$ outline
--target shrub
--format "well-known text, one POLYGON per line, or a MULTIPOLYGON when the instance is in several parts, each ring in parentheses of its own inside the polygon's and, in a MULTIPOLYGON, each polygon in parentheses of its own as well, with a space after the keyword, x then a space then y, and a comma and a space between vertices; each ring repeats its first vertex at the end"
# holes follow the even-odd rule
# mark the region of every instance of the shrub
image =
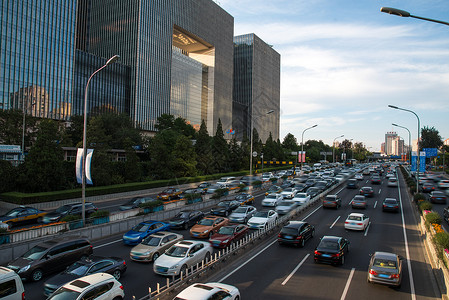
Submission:
POLYGON ((152 208, 160 206, 164 204, 165 203, 161 200, 155 200, 157 201, 152 201, 139 204, 139 207, 142 208, 152 208))
POLYGON ((262 184, 262 181, 258 180, 254 181, 252 183, 253 186, 257 186, 262 184))
POLYGON ((419 209, 421 212, 421 214, 423 210, 431 210, 432 208, 432 203, 431 203, 428 201, 420 201, 420 203, 418 205, 419 209))
POLYGON ((438 232, 440 233, 436 233, 433 238, 433 242, 437 245, 441 246, 444 249, 449 249, 449 233, 445 232, 438 232))
POLYGON ((278 178, 274 177, 273 177, 269 179, 271 180, 269 181, 274 182, 278 180, 278 178))
POLYGON ((194 199, 201 198, 201 194, 199 193, 191 193, 189 194, 185 194, 185 199, 188 200, 192 200, 194 199))
POLYGON ((442 223, 442 219, 440 215, 438 213, 434 212, 429 212, 425 217, 427 222, 431 223, 432 224, 440 224, 442 223))
POLYGON ((110 212, 106 210, 99 210, 95 212, 90 215, 91 218, 99 218, 106 217, 110 215, 110 212))
POLYGON ((422 193, 418 193, 414 195, 414 201, 417 202, 420 200, 426 200, 426 198, 422 193))
POLYGON ((76 221, 81 219, 81 216, 79 215, 68 215, 61 218, 61 220, 59 221, 64 222, 71 222, 76 221))
POLYGON ((212 198, 216 199, 221 197, 225 195, 227 192, 228 194, 228 189, 224 188, 220 188, 222 189, 217 189, 214 193, 212 197, 212 198))

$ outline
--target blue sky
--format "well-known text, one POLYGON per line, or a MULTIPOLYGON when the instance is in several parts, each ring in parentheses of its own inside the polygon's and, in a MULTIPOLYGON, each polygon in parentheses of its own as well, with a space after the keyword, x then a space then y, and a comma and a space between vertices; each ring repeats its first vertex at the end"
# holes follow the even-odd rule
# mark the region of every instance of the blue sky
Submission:
POLYGON ((417 139, 417 119, 413 114, 388 108, 389 104, 415 111, 421 119, 421 126, 435 127, 444 139, 449 138, 449 26, 420 20, 389 15, 379 11, 382 6, 397 8, 408 11, 413 15, 449 22, 449 0, 418 1, 328 0, 215 0, 221 7, 234 17, 234 35, 254 33, 281 54, 281 95, 280 136, 281 142, 287 133, 293 133, 300 143, 302 130, 318 123, 317 127, 306 132, 304 138, 319 140, 331 145, 334 138, 341 135, 356 142, 362 142, 373 151, 379 151, 387 131, 395 131, 408 142, 407 130, 390 125, 394 123, 406 127, 411 131, 412 139, 417 139))

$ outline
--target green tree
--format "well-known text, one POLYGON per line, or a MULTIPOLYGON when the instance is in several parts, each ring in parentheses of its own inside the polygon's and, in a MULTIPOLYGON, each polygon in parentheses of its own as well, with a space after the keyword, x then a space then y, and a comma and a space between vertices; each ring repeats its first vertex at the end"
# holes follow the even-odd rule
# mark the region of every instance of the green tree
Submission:
POLYGON ((440 148, 443 144, 443 142, 438 130, 437 130, 433 127, 428 127, 424 126, 421 131, 421 134, 420 149, 427 148, 440 148))
POLYGON ((69 125, 68 126, 65 130, 65 134, 63 140, 63 145, 69 147, 82 147, 83 134, 84 128, 84 117, 81 115, 74 115, 70 117, 69 125))
POLYGON ((216 133, 212 140, 212 147, 213 167, 215 172, 219 173, 226 172, 231 168, 227 165, 229 153, 229 147, 224 137, 221 120, 219 119, 218 121, 216 133))
POLYGON ((275 141, 273 141, 272 133, 270 132, 269 136, 267 139, 263 148, 264 160, 266 160, 270 161, 274 158, 276 157, 276 148, 277 146, 275 141))
POLYGON ((211 142, 212 140, 208 133, 206 124, 203 119, 198 133, 196 142, 195 146, 195 150, 197 159, 197 168, 200 174, 212 174, 213 172, 212 164, 213 160, 211 146, 211 142))
POLYGON ((284 139, 282 145, 282 146, 286 152, 292 152, 300 150, 296 139, 293 134, 289 133, 284 137, 284 139))
POLYGON ((16 189, 17 183, 17 179, 19 174, 18 171, 18 167, 13 166, 9 161, 4 160, 0 160, 0 178, 2 178, 2 183, 0 186, 0 193, 13 191, 16 189))
MULTIPOLYGON (((9 109, 5 110, 0 110, 0 143, 10 145, 22 145, 23 127, 23 114, 22 110, 9 109)), ((29 147, 32 141, 34 141, 36 137, 37 125, 37 119, 29 115, 26 115, 25 122, 25 148, 29 147)))
POLYGON ((174 168, 175 177, 192 177, 197 175, 196 166, 196 153, 191 141, 187 136, 183 135, 179 135, 174 146, 173 154, 175 159, 175 163, 174 168))
POLYGON ((242 157, 243 151, 239 144, 238 144, 237 140, 234 136, 231 140, 229 145, 230 153, 229 157, 228 164, 232 172, 233 171, 238 171, 242 169, 243 168, 242 161, 242 157))
POLYGON ((157 133, 150 141, 149 154, 150 152, 150 161, 151 177, 154 179, 163 179, 172 178, 176 176, 176 167, 175 156, 173 152, 173 145, 175 145, 177 140, 180 136, 180 134, 170 128, 169 129, 163 130, 157 133))

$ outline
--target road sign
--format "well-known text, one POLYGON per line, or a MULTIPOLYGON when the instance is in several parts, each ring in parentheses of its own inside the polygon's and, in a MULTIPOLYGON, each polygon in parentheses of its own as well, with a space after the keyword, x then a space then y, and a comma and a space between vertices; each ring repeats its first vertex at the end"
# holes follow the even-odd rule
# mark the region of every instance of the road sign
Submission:
POLYGON ((332 155, 332 152, 320 152, 320 155, 332 155))
POLYGON ((255 150, 252 154, 253 157, 257 157, 257 152, 255 150))
POLYGON ((422 150, 426 153, 426 157, 433 157, 437 156, 437 148, 425 148, 422 150))

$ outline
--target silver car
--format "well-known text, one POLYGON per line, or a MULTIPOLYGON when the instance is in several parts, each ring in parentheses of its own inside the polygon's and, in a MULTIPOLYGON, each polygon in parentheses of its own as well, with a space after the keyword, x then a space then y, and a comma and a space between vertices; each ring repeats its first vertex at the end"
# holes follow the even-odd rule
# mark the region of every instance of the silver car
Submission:
POLYGON ((370 283, 377 283, 389 285, 398 287, 401 285, 402 275, 402 259, 397 255, 392 253, 384 252, 376 252, 372 255, 369 266, 367 281, 370 283))
POLYGON ((253 206, 248 206, 244 205, 237 208, 230 214, 228 218, 229 218, 230 222, 242 223, 246 223, 249 219, 253 217, 253 216, 257 211, 257 209, 253 206))
POLYGON ((154 261, 167 249, 178 242, 183 240, 183 236, 180 234, 169 232, 164 231, 160 231, 153 234, 143 239, 141 243, 132 248, 130 252, 130 258, 135 261, 146 262, 154 261))

